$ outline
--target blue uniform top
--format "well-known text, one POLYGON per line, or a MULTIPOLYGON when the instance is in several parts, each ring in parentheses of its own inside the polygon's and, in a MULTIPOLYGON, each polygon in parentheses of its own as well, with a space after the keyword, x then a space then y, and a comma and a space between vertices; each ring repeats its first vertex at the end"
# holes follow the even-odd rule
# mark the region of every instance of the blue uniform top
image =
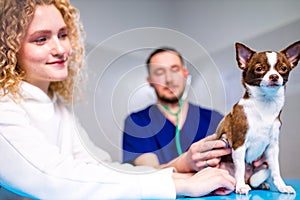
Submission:
MULTIPOLYGON (((157 105, 151 105, 143 110, 131 114, 126 118, 123 136, 123 162, 127 162, 130 163, 141 154, 151 152, 156 154, 161 164, 167 163, 178 156, 175 140, 175 131, 176 127, 166 118, 158 108, 157 105)), ((185 122, 180 132, 180 140, 182 151, 185 152, 189 148, 191 144, 211 134, 215 133, 218 124, 223 117, 220 113, 213 110, 206 109, 195 105, 189 102, 189 107, 185 122)))

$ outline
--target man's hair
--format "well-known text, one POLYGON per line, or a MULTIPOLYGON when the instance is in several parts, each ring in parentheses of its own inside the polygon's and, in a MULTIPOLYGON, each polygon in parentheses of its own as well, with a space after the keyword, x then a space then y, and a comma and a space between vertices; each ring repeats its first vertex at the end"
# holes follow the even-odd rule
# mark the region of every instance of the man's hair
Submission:
POLYGON ((177 55, 179 58, 182 64, 183 65, 184 65, 184 61, 182 56, 175 48, 169 47, 161 47, 156 49, 149 55, 149 56, 147 60, 146 59, 146 64, 148 72, 149 74, 150 70, 150 62, 153 56, 154 56, 159 53, 166 52, 166 51, 171 52, 177 55))

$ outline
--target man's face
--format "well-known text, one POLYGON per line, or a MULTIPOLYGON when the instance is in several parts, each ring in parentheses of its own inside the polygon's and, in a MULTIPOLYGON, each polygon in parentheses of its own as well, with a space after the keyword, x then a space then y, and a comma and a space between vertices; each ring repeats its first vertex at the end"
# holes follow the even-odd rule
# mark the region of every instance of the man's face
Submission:
POLYGON ((184 68, 183 64, 177 54, 171 51, 164 51, 166 52, 161 52, 153 56, 150 61, 149 76, 147 80, 154 89, 156 93, 159 100, 166 103, 177 103, 181 97, 184 91, 186 80, 188 73, 188 69, 184 68))

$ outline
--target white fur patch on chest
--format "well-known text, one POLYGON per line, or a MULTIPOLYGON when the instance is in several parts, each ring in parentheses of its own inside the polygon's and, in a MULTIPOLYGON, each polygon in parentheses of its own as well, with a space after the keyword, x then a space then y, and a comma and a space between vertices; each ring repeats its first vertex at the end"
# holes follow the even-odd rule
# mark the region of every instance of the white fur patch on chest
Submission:
POLYGON ((250 98, 248 99, 242 99, 239 101, 239 105, 243 106, 245 114, 247 118, 248 125, 248 129, 245 138, 245 143, 244 143, 246 150, 245 159, 249 164, 261 156, 272 140, 278 140, 279 136, 280 121, 278 120, 278 116, 283 106, 283 102, 280 98, 278 99, 279 103, 275 101, 259 101, 255 98, 250 98))

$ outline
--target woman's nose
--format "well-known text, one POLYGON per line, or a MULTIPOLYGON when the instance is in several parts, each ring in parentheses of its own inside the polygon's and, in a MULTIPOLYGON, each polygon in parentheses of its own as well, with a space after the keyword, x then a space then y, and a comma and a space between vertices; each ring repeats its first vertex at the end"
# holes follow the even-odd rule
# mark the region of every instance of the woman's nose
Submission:
POLYGON ((65 53, 66 51, 66 50, 62 42, 63 41, 61 41, 57 38, 53 38, 51 49, 51 53, 55 56, 56 55, 61 55, 65 53))

